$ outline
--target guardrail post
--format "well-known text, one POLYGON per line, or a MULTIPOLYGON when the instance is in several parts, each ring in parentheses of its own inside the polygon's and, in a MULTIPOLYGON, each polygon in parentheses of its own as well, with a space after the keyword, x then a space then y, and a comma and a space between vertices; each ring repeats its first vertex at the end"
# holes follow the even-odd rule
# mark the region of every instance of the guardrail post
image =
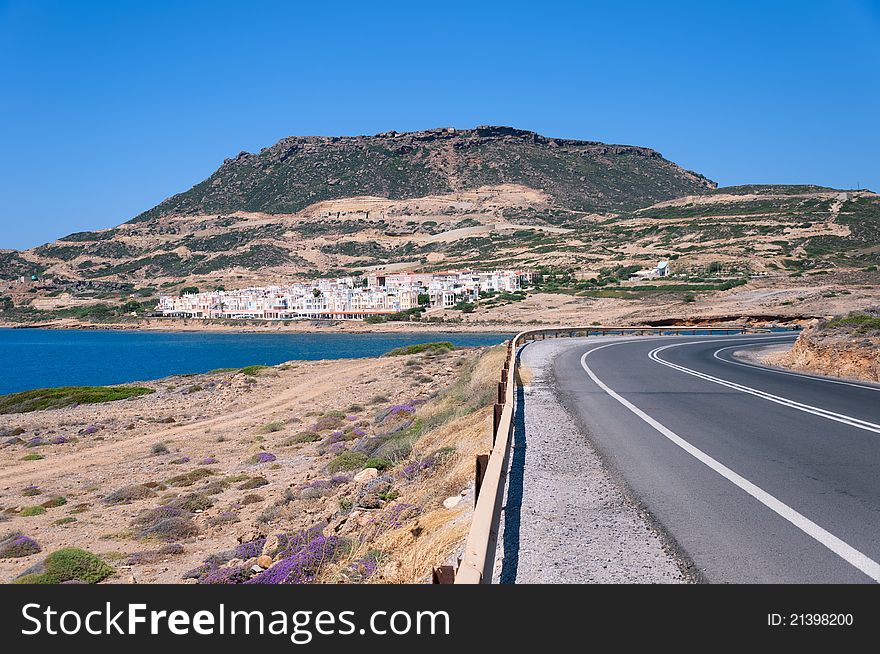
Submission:
POLYGON ((498 383, 498 404, 504 404, 505 402, 507 385, 506 381, 498 383))
POLYGON ((475 465, 475 506, 479 496, 479 495, 488 464, 489 460, 489 455, 484 454, 476 456, 475 465))
POLYGON ((493 413, 493 448, 497 438, 498 432, 498 428, 500 423, 503 410, 503 404, 499 403, 495 403, 493 413))
POLYGON ((432 575, 432 584, 454 584, 455 578, 455 570, 454 566, 448 565, 443 565, 433 568, 432 575))

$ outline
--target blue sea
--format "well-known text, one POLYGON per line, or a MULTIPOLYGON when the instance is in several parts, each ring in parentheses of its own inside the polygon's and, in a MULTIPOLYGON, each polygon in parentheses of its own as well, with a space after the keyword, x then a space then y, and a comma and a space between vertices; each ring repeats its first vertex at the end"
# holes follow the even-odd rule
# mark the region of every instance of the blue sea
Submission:
POLYGON ((46 387, 74 385, 105 385, 157 379, 176 374, 200 373, 219 368, 228 368, 259 364, 274 365, 290 360, 310 360, 367 357, 377 356, 397 347, 435 341, 448 341, 463 347, 493 345, 511 337, 501 333, 395 333, 391 334, 305 333, 272 334, 16 329, 0 329, 0 394, 46 387))

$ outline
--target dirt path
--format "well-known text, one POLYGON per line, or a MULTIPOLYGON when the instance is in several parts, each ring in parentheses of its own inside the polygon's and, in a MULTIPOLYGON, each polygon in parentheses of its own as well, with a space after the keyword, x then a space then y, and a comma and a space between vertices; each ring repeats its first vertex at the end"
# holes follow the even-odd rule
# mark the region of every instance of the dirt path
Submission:
POLYGON ((94 466, 96 459, 103 455, 110 455, 117 460, 125 460, 128 455, 142 454, 149 443, 159 440, 179 439, 191 435, 204 434, 205 430, 214 427, 221 427, 226 430, 267 422, 289 410, 294 403, 299 404, 333 393, 334 389, 370 371, 384 367, 381 361, 369 360, 362 362, 344 360, 327 366, 326 372, 317 378, 310 375, 276 395, 245 408, 236 407, 216 417, 148 433, 93 447, 85 450, 53 457, 50 469, 42 461, 22 462, 11 468, 0 470, 0 487, 9 487, 26 483, 34 483, 51 478, 56 481, 62 477, 94 466))

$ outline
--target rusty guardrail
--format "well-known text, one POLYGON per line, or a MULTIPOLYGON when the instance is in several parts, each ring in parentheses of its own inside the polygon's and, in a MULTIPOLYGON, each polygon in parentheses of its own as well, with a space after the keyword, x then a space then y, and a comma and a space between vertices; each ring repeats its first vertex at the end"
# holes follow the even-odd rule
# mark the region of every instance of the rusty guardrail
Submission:
POLYGON ((745 327, 632 327, 590 326, 545 328, 522 331, 507 343, 507 353, 498 384, 498 396, 493 411, 493 446, 490 454, 477 455, 475 465, 475 509, 463 554, 457 570, 450 566, 441 566, 433 571, 433 583, 479 584, 491 583, 513 431, 513 417, 515 405, 515 389, 519 348, 528 341, 541 340, 548 338, 638 334, 643 335, 684 335, 760 333, 768 330, 745 327))

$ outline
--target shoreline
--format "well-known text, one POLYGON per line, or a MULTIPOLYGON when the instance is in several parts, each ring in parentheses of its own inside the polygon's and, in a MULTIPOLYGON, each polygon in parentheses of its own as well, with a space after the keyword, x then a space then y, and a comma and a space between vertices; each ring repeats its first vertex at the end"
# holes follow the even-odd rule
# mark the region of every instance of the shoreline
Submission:
POLYGON ((75 321, 62 321, 47 323, 17 323, 0 321, 0 329, 31 330, 52 330, 164 332, 222 332, 248 334, 266 333, 270 334, 285 333, 326 333, 331 332, 349 334, 396 333, 517 333, 528 327, 540 327, 545 325, 517 323, 489 324, 481 323, 389 323, 377 324, 359 323, 355 324, 345 323, 320 324, 310 321, 306 324, 261 324, 233 325, 210 323, 194 323, 190 321, 173 322, 169 321, 150 323, 94 323, 75 321))
MULTIPOLYGON (((436 323, 422 322, 393 322, 374 324, 351 321, 328 322, 310 321, 295 322, 286 325, 281 322, 234 324, 226 324, 194 320, 142 319, 136 322, 98 323, 68 320, 39 323, 19 323, 0 320, 0 329, 34 329, 57 330, 164 332, 197 333, 219 332, 249 334, 308 333, 372 334, 427 333, 517 333, 526 329, 557 327, 585 327, 582 321, 561 320, 557 322, 538 321, 520 322, 485 322, 471 321, 436 323)), ((812 316, 771 317, 745 315, 737 318, 727 315, 675 319, 668 319, 669 324, 652 324, 657 320, 629 321, 615 322, 615 326, 627 327, 646 326, 676 326, 697 328, 713 325, 740 325, 785 326, 808 323, 816 318, 812 316)))

